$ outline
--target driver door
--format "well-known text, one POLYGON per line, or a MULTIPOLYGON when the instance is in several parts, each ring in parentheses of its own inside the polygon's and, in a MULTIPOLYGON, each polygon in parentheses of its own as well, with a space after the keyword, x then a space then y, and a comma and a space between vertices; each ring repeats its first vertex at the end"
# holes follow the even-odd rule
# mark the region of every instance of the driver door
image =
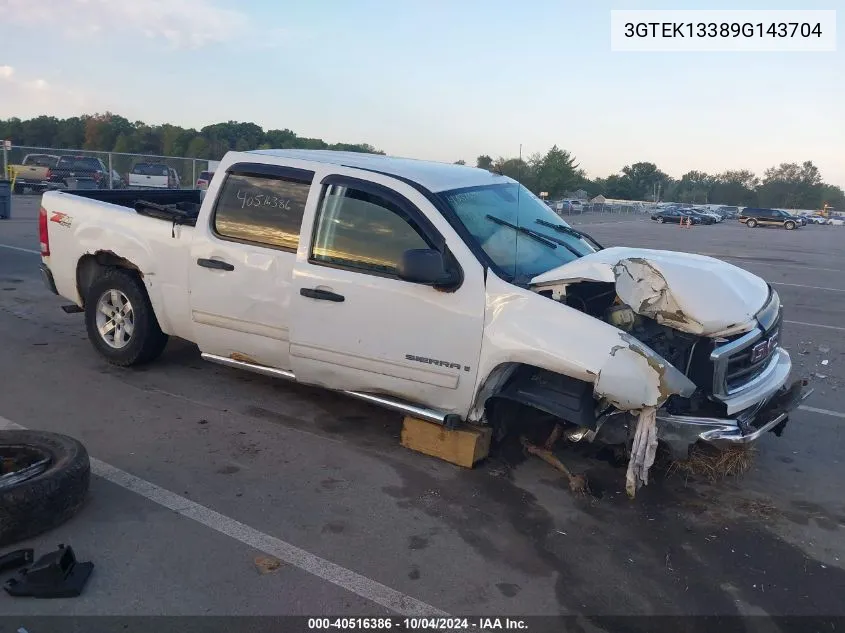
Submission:
POLYGON ((322 175, 319 201, 312 210, 313 230, 298 251, 292 282, 290 352, 293 371, 298 381, 336 389, 383 394, 465 416, 472 401, 484 326, 485 286, 482 266, 427 199, 410 185, 389 177, 353 169, 333 167, 322 175), (406 249, 434 248, 452 253, 464 277, 458 289, 448 292, 398 278, 397 263, 406 249))

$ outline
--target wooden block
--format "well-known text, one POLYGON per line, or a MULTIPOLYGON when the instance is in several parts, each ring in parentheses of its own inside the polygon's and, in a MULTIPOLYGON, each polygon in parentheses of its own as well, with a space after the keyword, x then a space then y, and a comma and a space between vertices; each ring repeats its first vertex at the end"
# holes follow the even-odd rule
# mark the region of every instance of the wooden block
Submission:
POLYGON ((489 453, 492 432, 490 428, 485 426, 464 425, 454 430, 450 430, 441 425, 416 418, 405 416, 401 436, 402 446, 421 453, 439 458, 451 463, 471 469, 475 463, 486 457, 489 453))

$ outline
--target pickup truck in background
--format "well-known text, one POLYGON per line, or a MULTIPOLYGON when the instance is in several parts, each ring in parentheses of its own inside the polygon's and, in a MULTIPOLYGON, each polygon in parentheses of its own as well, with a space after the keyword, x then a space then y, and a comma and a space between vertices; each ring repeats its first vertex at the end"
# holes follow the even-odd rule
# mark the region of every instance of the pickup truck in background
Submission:
POLYGON ((196 182, 196 188, 204 190, 207 189, 214 175, 214 171, 202 171, 199 175, 196 182))
POLYGON ((101 159, 93 156, 77 155, 75 156, 61 156, 52 170, 49 177, 50 189, 109 189, 109 171, 101 159))
POLYGON ((333 390, 451 428, 464 422, 491 425, 499 438, 532 422, 528 411, 554 416, 567 442, 588 441, 628 447, 630 454, 626 487, 631 497, 646 479, 659 444, 682 460, 699 441, 718 447, 752 443, 770 430, 780 435, 791 411, 810 394, 802 380, 790 381, 792 359, 780 344, 783 319, 779 294, 763 279, 721 260, 687 253, 626 247, 607 248, 569 225, 535 195, 511 178, 471 167, 364 154, 313 150, 261 150, 226 154, 208 190, 47 192, 43 197, 39 225, 43 280, 52 291, 72 302, 65 310, 83 312, 90 342, 107 361, 124 367, 151 361, 161 354, 170 335, 196 343, 206 361, 333 390))
POLYGON ((50 188, 52 172, 61 158, 57 155, 43 154, 27 154, 20 164, 9 165, 9 169, 14 179, 14 194, 23 193, 27 187, 37 193, 50 188))
POLYGON ((136 163, 128 175, 128 186, 136 188, 145 188, 176 189, 180 187, 180 179, 175 170, 164 163, 136 163))

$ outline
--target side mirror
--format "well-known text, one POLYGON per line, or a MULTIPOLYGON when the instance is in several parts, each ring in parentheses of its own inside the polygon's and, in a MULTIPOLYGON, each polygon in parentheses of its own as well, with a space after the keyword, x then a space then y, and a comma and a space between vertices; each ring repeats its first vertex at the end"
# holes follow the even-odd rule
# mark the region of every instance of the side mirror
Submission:
POLYGON ((410 282, 428 285, 447 285, 454 281, 454 277, 447 269, 445 260, 442 253, 433 249, 411 249, 403 253, 398 265, 398 275, 400 279, 410 282))

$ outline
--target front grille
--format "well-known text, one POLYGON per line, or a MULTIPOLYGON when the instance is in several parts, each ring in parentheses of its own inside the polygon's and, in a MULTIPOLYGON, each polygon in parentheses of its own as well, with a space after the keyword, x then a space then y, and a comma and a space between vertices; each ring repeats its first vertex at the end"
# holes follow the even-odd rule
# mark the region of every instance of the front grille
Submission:
POLYGON ((778 340, 782 319, 782 315, 777 295, 773 293, 770 301, 760 314, 766 318, 758 318, 760 326, 747 333, 715 347, 711 357, 714 369, 713 378, 713 393, 718 396, 728 396, 738 391, 763 373, 770 364, 778 348, 778 340), (762 351, 764 355, 754 358, 755 350, 762 351))

